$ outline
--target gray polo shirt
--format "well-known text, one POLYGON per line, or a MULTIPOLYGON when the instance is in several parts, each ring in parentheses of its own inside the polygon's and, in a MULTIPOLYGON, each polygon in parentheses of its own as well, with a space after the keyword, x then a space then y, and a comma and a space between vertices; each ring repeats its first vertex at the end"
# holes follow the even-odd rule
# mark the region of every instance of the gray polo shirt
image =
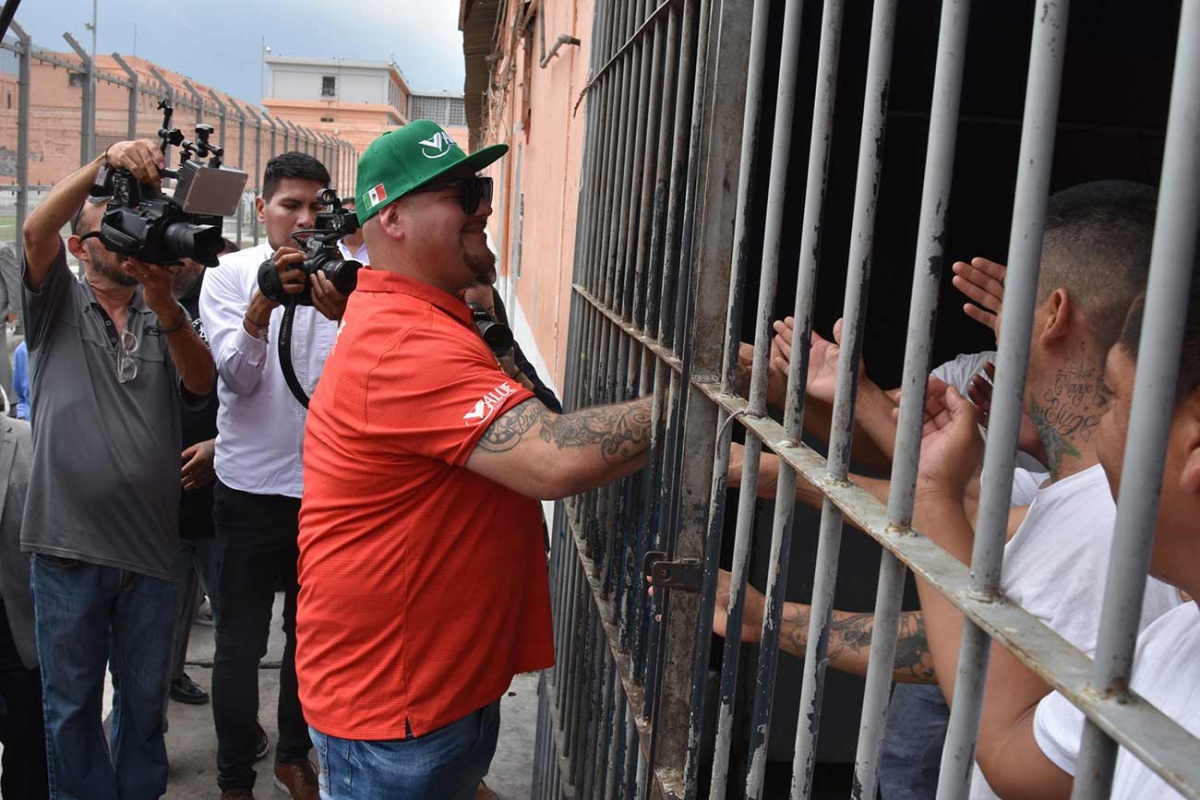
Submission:
POLYGON ((23 296, 34 407, 33 460, 21 536, 22 550, 118 568, 173 581, 177 544, 181 462, 180 383, 155 315, 146 305, 139 285, 128 309, 127 330, 136 335, 137 376, 122 384, 117 379, 116 331, 85 278, 76 279, 68 269, 65 246, 58 253, 38 293, 25 286, 23 296))

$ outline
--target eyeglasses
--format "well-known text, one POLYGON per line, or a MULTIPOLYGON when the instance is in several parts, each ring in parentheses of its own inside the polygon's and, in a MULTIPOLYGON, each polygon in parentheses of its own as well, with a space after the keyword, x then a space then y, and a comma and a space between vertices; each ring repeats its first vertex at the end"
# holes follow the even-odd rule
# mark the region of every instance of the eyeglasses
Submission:
POLYGON ((118 341, 116 365, 118 382, 123 384, 134 379, 138 371, 137 361, 133 355, 138 346, 138 339, 132 332, 126 330, 121 333, 118 341))
POLYGON ((413 190, 411 194, 430 192, 453 188, 457 188, 459 203, 466 214, 470 215, 475 214, 482 200, 486 200, 490 205, 493 194, 493 179, 489 177, 474 177, 436 183, 413 190))

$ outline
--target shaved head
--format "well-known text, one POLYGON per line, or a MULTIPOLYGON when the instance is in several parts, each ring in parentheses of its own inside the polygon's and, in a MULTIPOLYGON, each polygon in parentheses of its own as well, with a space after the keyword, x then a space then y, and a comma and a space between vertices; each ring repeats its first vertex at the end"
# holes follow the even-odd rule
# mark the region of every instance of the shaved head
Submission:
POLYGON ((1053 194, 1048 202, 1038 289, 1038 304, 1043 303, 1056 289, 1064 288, 1081 310, 1088 327, 1103 353, 1117 341, 1127 313, 1135 298, 1144 290, 1148 275, 1158 190, 1148 185, 1127 181, 1097 181, 1079 185, 1053 194))

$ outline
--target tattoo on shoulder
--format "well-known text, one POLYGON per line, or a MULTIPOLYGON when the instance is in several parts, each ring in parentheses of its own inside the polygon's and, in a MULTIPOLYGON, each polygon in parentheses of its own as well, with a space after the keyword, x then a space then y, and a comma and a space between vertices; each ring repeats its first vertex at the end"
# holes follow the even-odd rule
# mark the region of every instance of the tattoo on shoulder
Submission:
POLYGON ((520 441, 522 436, 534 427, 542 417, 546 409, 536 398, 531 398, 511 409, 492 422, 477 445, 488 452, 505 452, 515 447, 520 441))
POLYGON ((505 452, 514 448, 536 427, 541 440, 555 445, 560 450, 598 446, 604 459, 611 462, 622 462, 638 456, 647 448, 652 431, 652 397, 648 397, 629 403, 585 409, 562 415, 551 413, 535 399, 528 400, 511 409, 493 422, 477 445, 487 452, 505 452))

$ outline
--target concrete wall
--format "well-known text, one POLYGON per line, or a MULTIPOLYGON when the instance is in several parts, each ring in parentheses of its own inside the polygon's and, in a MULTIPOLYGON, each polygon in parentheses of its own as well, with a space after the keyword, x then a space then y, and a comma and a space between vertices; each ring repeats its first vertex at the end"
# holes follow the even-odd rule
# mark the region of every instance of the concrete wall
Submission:
POLYGON ((548 369, 546 376, 560 387, 565 375, 576 221, 587 99, 574 111, 580 93, 587 81, 594 7, 592 0, 573 0, 541 4, 546 43, 566 32, 582 40, 582 47, 564 47, 545 69, 538 67, 541 51, 536 22, 530 28, 531 36, 522 35, 517 17, 522 4, 508 4, 507 17, 499 21, 502 59, 494 65, 493 82, 501 88, 485 101, 485 143, 507 142, 511 153, 489 172, 498 182, 490 227, 509 308, 519 308, 522 325, 527 324, 533 343, 548 369))

